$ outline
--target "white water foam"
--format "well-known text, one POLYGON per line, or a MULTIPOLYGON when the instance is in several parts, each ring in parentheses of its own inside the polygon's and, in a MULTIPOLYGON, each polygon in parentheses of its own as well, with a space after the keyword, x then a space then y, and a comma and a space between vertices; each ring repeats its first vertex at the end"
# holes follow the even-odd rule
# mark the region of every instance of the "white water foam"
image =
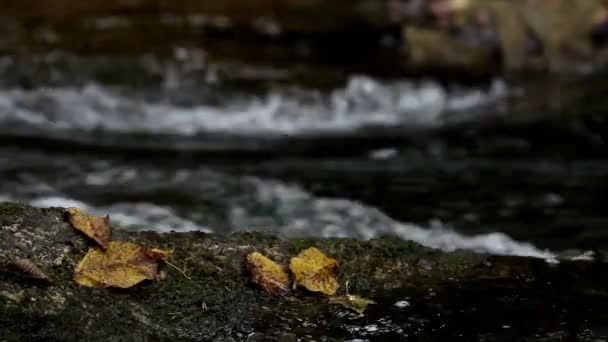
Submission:
POLYGON ((95 207, 80 201, 68 198, 60 197, 41 197, 30 200, 29 204, 36 207, 76 207, 88 211, 94 215, 110 215, 112 222, 124 228, 131 229, 142 229, 155 231, 164 233, 173 231, 177 232, 196 231, 212 232, 209 228, 203 227, 187 219, 182 218, 169 208, 148 203, 119 203, 108 206, 95 207))
POLYGON ((0 194, 0 203, 3 202, 9 202, 13 200, 13 198, 11 196, 7 195, 0 194))
MULTIPOLYGON (((424 228, 417 225, 399 222, 394 220, 375 208, 364 205, 355 201, 340 199, 316 198, 295 186, 286 185, 277 181, 251 179, 258 184, 258 198, 261 203, 268 202, 277 203, 279 207, 278 212, 289 213, 290 220, 282 229, 288 234, 302 234, 314 227, 318 229, 315 234, 326 237, 355 237, 365 239, 371 239, 386 234, 394 234, 406 240, 410 240, 426 246, 448 251, 463 249, 492 254, 528 256, 552 260, 557 257, 549 251, 539 249, 529 243, 516 241, 505 234, 499 232, 469 236, 463 235, 444 225, 439 222, 434 222, 430 228, 424 228)), ((238 215, 243 216, 242 209, 238 215)))
MULTIPOLYGON (((499 232, 469 236, 462 234, 439 222, 434 222, 427 227, 396 221, 377 209, 351 200, 316 197, 298 187, 273 180, 246 177, 238 181, 243 185, 238 188, 249 193, 230 195, 224 199, 227 207, 218 206, 216 210, 227 211, 214 213, 227 221, 220 224, 235 230, 268 230, 291 236, 347 237, 351 238, 370 239, 385 235, 395 235, 403 239, 414 241, 423 245, 447 251, 462 249, 491 254, 528 256, 553 260, 557 257, 551 252, 539 249, 529 243, 516 241, 504 234, 499 232)), ((134 203, 120 202, 105 206, 93 206, 78 200, 62 196, 41 196, 25 199, 25 202, 38 207, 78 207, 97 215, 109 214, 113 223, 132 230, 143 229, 161 232, 178 231, 201 231, 210 232, 219 227, 208 227, 196 222, 192 217, 185 216, 172 208, 151 203, 134 203)), ((10 195, 0 195, 0 200, 24 200, 10 195)), ((216 180, 222 184, 222 176, 218 174, 216 180)))
POLYGON ((464 111, 506 97, 506 91, 503 83, 499 81, 488 91, 474 90, 461 90, 452 94, 437 83, 401 81, 385 82, 362 76, 351 77, 345 87, 325 94, 315 90, 275 91, 263 96, 240 96, 221 106, 206 105, 186 106, 177 106, 162 98, 152 102, 135 99, 95 83, 90 83, 81 87, 40 88, 34 90, 12 89, 0 90, 0 124, 20 123, 43 129, 91 131, 104 131, 118 133, 175 134, 189 136, 206 132, 226 132, 244 134, 274 133, 279 134, 295 134, 317 132, 342 132, 372 126, 425 125, 441 125, 443 113, 454 111, 464 111))

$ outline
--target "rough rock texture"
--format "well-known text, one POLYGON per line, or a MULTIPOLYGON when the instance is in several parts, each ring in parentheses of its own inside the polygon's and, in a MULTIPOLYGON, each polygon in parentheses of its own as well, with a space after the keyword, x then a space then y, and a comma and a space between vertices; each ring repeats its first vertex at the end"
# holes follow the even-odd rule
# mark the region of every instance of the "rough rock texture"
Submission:
POLYGON ((0 206, 0 340, 80 340, 127 341, 162 340, 245 341, 342 341, 355 338, 377 341, 403 340, 414 341, 528 341, 597 340, 608 336, 608 288, 607 265, 599 262, 572 261, 550 266, 542 260, 516 257, 496 257, 463 252, 445 253, 393 238, 364 242, 352 240, 288 239, 251 233, 228 236, 214 236, 198 233, 159 235, 151 232, 127 233, 115 229, 114 238, 171 250, 171 262, 184 269, 191 279, 187 279, 173 268, 163 266, 163 279, 124 290, 85 288, 72 281, 72 270, 91 244, 63 220, 63 209, 38 209, 23 205, 6 203, 0 206), (363 316, 337 305, 329 305, 326 298, 299 290, 284 298, 275 298, 249 284, 242 259, 247 252, 257 250, 284 264, 300 250, 314 245, 339 261, 340 293, 344 293, 346 281, 350 292, 375 300, 363 316), (49 284, 12 271, 7 265, 17 257, 30 258, 56 282, 49 284))

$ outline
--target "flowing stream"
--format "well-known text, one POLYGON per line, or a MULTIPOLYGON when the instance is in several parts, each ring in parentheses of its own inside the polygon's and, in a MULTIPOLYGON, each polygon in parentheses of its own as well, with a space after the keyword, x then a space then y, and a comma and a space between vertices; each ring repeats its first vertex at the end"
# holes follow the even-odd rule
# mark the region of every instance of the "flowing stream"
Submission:
MULTIPOLYGON (((190 56, 187 63, 167 64, 147 56, 125 65, 125 76, 108 77, 123 61, 48 55, 44 60, 25 66, 8 57, 0 60, 3 77, 0 87, 0 201, 22 201, 37 206, 78 206, 99 214, 109 213, 114 224, 129 229, 149 229, 163 232, 198 230, 221 233, 243 230, 262 230, 288 235, 371 238, 388 233, 447 251, 462 248, 485 252, 550 258, 566 250, 601 249, 608 247, 607 219, 602 200, 608 186, 608 161, 585 149, 595 137, 583 128, 564 138, 536 128, 534 123, 521 125, 524 135, 507 133, 483 137, 485 124, 511 115, 510 99, 523 91, 499 79, 473 86, 422 79, 385 80, 363 75, 352 75, 334 87, 325 88, 287 82, 266 82, 258 87, 224 80, 219 67, 190 56)), ((251 69, 252 74, 274 75, 289 71, 251 69)), ((541 112, 518 112, 515 116, 543 117, 541 112)))

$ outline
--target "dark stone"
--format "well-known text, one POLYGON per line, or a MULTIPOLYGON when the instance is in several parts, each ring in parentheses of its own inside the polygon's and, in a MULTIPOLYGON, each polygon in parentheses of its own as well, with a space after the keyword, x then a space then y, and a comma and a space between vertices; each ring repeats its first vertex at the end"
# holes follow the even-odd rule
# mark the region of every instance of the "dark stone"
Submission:
POLYGON ((36 209, 29 206, 5 203, 0 206, 0 341, 37 340, 114 340, 143 341, 147 340, 272 341, 341 341, 358 338, 373 341, 399 341, 407 338, 429 341, 467 341, 483 339, 487 341, 548 340, 556 336, 565 336, 573 340, 590 341, 607 337, 608 305, 608 266, 602 261, 563 261, 557 265, 533 258, 491 256, 462 251, 447 253, 426 248, 411 242, 388 237, 370 241, 343 239, 287 239, 255 233, 244 233, 230 236, 210 235, 197 232, 161 235, 151 232, 128 233, 115 228, 114 239, 171 250, 170 261, 189 274, 189 280, 172 268, 162 266, 163 279, 142 283, 130 289, 100 289, 81 287, 73 281, 73 269, 92 244, 63 221, 63 209, 36 209), (329 305, 324 296, 307 293, 299 289, 282 298, 275 298, 250 285, 243 264, 243 255, 255 249, 286 265, 290 257, 310 246, 316 246, 339 261, 340 294, 345 294, 345 282, 349 281, 349 292, 377 301, 361 316, 338 305, 329 305), (56 281, 52 284, 42 283, 15 272, 7 267, 17 257, 27 257, 56 281))

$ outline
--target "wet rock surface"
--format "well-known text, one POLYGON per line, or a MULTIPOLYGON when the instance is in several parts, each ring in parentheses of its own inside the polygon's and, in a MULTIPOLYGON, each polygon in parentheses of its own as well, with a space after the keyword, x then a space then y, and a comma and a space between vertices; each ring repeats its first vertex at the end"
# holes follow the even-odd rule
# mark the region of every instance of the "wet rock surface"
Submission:
POLYGON ((27 338, 50 340, 134 340, 287 341, 340 341, 356 339, 374 341, 559 341, 563 340, 596 341, 608 337, 607 320, 608 289, 607 265, 599 261, 563 261, 559 264, 551 264, 539 259, 489 256, 460 251, 445 253, 409 242, 387 237, 370 241, 343 239, 290 239, 253 233, 245 233, 227 236, 198 233, 160 234, 148 232, 128 233, 115 228, 114 239, 171 250, 170 261, 185 271, 190 279, 164 264, 161 279, 124 290, 87 288, 77 285, 72 278, 74 268, 91 244, 64 221, 63 208, 38 209, 18 204, 5 203, 0 206, 0 339, 9 341, 27 338), (329 305, 326 298, 298 290, 283 298, 275 298, 252 286, 248 281, 243 262, 244 255, 251 251, 258 251, 285 265, 292 256, 309 246, 315 246, 339 261, 340 293, 344 295, 348 281, 348 291, 377 301, 361 316, 338 305, 329 305), (8 266, 15 258, 28 258, 56 281, 49 284, 12 271, 8 266))

